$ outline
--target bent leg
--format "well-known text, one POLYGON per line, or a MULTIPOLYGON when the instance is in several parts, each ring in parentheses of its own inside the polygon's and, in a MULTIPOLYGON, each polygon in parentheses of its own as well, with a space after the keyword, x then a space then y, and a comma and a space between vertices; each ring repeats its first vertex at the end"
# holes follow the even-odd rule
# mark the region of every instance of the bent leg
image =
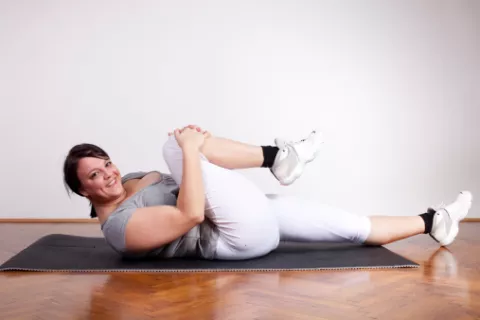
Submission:
POLYGON ((212 137, 206 138, 204 143, 201 149, 201 153, 207 158, 209 162, 221 167, 229 169, 237 169, 256 168, 260 167, 269 168, 274 177, 283 185, 290 185, 302 175, 305 165, 315 159, 323 142, 322 135, 313 130, 309 136, 299 141, 294 142, 281 139, 275 139, 276 146, 256 146, 224 138, 212 137))
POLYGON ((210 162, 218 166, 229 169, 236 169, 257 168, 261 167, 264 162, 264 153, 262 147, 260 146, 251 145, 229 139, 217 137, 211 137, 206 139, 202 147, 201 151, 210 162))
MULTIPOLYGON (((238 172, 220 167, 211 163, 202 154, 201 165, 206 201, 205 216, 216 225, 220 233, 220 237, 217 244, 216 259, 243 259, 255 257, 266 254, 277 247, 279 240, 279 233, 275 217, 271 213, 268 201, 263 192, 252 182, 238 172)), ((171 136, 165 144, 163 150, 164 158, 176 183, 181 184, 183 172, 183 153, 175 138, 171 136)))

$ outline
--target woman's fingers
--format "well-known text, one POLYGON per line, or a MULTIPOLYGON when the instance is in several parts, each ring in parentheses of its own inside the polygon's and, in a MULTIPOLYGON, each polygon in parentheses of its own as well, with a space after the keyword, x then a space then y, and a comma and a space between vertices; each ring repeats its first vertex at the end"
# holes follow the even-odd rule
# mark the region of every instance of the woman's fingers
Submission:
POLYGON ((179 129, 175 129, 173 133, 176 139, 178 140, 179 136, 180 136, 181 132, 179 129))
POLYGON ((196 130, 197 132, 201 132, 202 131, 201 127, 200 127, 196 125, 187 125, 189 126, 185 126, 182 130, 182 131, 188 128, 196 130))
POLYGON ((183 130, 183 129, 181 130, 177 128, 175 129, 171 132, 168 132, 168 136, 172 136, 173 135, 177 136, 177 134, 180 134, 183 130))
MULTIPOLYGON (((203 131, 201 127, 194 125, 190 125, 186 126, 181 129, 175 129, 180 131, 178 132, 181 133, 185 131, 186 129, 190 129, 194 130, 198 132, 201 132, 206 138, 211 137, 211 135, 207 130, 203 131)), ((168 136, 174 135, 174 132, 168 132, 168 136)))

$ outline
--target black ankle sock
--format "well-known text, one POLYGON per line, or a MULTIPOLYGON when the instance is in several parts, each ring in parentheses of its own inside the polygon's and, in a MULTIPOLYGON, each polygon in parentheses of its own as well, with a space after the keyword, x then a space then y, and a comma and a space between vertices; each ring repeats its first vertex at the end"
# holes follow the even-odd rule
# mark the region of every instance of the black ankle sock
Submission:
POLYGON ((433 218, 435 214, 435 211, 429 209, 426 213, 420 214, 420 216, 424 221, 425 225, 425 229, 424 233, 427 234, 431 232, 433 223, 433 218))
POLYGON ((277 154, 279 150, 279 148, 278 147, 270 146, 262 146, 263 155, 264 159, 263 163, 261 167, 271 168, 273 165, 277 154))

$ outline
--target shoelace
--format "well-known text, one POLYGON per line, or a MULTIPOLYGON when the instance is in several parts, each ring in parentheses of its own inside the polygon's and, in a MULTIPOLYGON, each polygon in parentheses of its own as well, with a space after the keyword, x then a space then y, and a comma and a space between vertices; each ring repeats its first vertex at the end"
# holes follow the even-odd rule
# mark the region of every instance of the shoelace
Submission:
POLYGON ((306 141, 306 139, 301 139, 303 140, 295 141, 284 141, 284 145, 282 149, 280 150, 283 152, 287 152, 290 147, 293 150, 297 150, 294 147, 297 145, 306 141))
MULTIPOLYGON (((306 141, 307 141, 308 138, 303 138, 303 139, 297 141, 289 140, 285 141, 284 140, 285 146, 294 146, 302 143, 306 141)), ((316 134, 316 130, 314 130, 310 132, 309 138, 310 138, 312 134, 316 134)))
POLYGON ((285 142, 285 146, 292 146, 292 147, 296 145, 298 145, 306 141, 306 139, 301 139, 303 140, 295 141, 287 141, 285 142))

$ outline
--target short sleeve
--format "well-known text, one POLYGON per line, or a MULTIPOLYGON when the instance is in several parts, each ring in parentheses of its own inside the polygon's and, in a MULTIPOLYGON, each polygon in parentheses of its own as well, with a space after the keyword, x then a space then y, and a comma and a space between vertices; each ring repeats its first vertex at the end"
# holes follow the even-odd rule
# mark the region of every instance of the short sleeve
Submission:
POLYGON ((124 253, 126 250, 125 236, 126 226, 129 220, 137 208, 132 204, 119 209, 112 213, 102 226, 102 231, 107 242, 114 250, 120 253, 124 253))

